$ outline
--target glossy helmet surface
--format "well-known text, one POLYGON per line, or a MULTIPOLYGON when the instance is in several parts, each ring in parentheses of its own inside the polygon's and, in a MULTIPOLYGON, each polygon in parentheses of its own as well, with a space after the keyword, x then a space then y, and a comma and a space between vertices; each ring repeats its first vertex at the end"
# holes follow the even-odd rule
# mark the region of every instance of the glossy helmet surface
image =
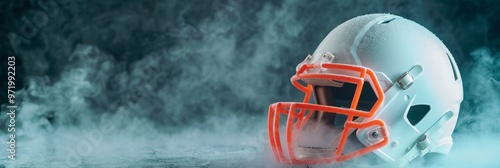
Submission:
POLYGON ((269 108, 268 125, 270 145, 277 160, 282 163, 293 164, 309 164, 341 162, 360 157, 369 153, 374 154, 385 162, 403 165, 417 157, 432 153, 447 154, 453 145, 451 135, 455 127, 463 94, 462 82, 459 71, 452 55, 439 38, 419 24, 401 17, 389 14, 368 14, 351 19, 334 28, 319 45, 315 52, 298 65, 296 74, 291 78, 291 83, 305 94, 303 102, 280 102, 272 104, 269 108), (279 122, 286 123, 283 127, 279 122))

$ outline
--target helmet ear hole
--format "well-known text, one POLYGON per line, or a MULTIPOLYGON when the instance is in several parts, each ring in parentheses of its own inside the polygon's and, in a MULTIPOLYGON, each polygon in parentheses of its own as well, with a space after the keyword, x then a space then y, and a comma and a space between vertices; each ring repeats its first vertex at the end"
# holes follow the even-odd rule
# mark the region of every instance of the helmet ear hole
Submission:
POLYGON ((414 126, 420 122, 430 110, 430 106, 428 105, 421 104, 419 105, 414 105, 410 107, 406 116, 409 122, 414 126))

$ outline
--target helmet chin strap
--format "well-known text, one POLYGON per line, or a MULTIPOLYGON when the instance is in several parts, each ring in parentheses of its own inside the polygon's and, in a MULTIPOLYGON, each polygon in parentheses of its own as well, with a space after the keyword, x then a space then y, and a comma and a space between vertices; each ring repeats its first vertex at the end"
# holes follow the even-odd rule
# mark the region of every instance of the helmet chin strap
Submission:
MULTIPOLYGON (((372 168, 400 167, 403 167, 416 158, 421 157, 427 154, 435 147, 440 144, 431 137, 438 137, 439 131, 446 122, 450 120, 453 116, 453 112, 448 112, 443 115, 426 131, 418 138, 412 146, 406 149, 406 154, 399 159, 395 161, 384 164, 378 165, 359 165, 352 163, 345 162, 341 164, 349 167, 353 167, 360 166, 372 168)), ((397 81, 397 85, 404 90, 411 86, 411 85, 419 74, 422 72, 422 67, 419 65, 415 65, 407 72, 402 75, 397 81), (408 77, 405 76, 409 76, 412 80, 401 80, 408 77), (412 83, 404 82, 406 81, 410 81, 412 83)), ((307 165, 312 168, 321 165, 307 165)), ((354 130, 356 129, 349 130, 349 136, 354 130)), ((358 118, 356 121, 362 118, 358 118)))
POLYGON ((430 152, 431 149, 438 145, 436 141, 431 137, 439 137, 437 136, 441 127, 448 121, 452 118, 453 114, 452 112, 447 112, 426 131, 416 142, 413 147, 411 147, 407 148, 407 154, 406 154, 400 159, 399 160, 403 159, 404 160, 408 160, 408 162, 412 161, 414 159, 419 156, 421 157, 430 152))
MULTIPOLYGON (((345 162, 340 164, 341 166, 352 167, 360 166, 370 168, 375 168, 398 167, 403 167, 416 158, 421 157, 429 153, 432 149, 438 145, 436 141, 431 137, 436 137, 439 133, 440 128, 448 121, 452 118, 453 114, 452 112, 447 112, 426 131, 421 137, 417 139, 413 146, 406 149, 406 154, 402 157, 396 161, 384 164, 376 165, 360 165, 353 163, 345 162)), ((305 167, 312 168, 321 168, 332 167, 331 165, 308 165, 305 167)), ((334 165, 333 167, 337 167, 334 165)))

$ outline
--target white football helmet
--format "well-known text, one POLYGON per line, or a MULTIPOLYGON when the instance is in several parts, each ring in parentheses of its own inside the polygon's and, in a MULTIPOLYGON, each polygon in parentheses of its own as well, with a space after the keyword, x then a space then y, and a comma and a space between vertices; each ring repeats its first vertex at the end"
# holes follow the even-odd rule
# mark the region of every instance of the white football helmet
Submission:
POLYGON ((280 102, 269 105, 268 130, 271 148, 278 162, 289 164, 312 164, 342 162, 355 158, 362 158, 369 155, 379 158, 383 165, 393 167, 405 165, 412 160, 430 153, 448 154, 453 144, 451 136, 457 121, 460 104, 463 98, 462 82, 459 71, 452 55, 443 43, 432 33, 421 25, 401 17, 389 14, 369 14, 348 20, 331 31, 319 45, 314 54, 308 56, 296 68, 296 73, 291 79, 292 84, 306 95, 303 102, 280 102), (280 127, 280 121, 286 123, 284 127, 280 127))

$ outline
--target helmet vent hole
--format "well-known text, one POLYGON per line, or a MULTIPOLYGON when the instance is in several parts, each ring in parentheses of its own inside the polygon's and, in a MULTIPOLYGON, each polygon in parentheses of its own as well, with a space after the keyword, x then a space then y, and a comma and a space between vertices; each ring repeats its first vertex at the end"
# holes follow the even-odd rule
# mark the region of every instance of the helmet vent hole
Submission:
POLYGON ((379 22, 378 24, 387 24, 396 19, 397 18, 388 18, 390 19, 386 19, 379 22))
POLYGON ((420 122, 430 110, 430 106, 428 105, 424 105, 420 104, 422 105, 415 105, 411 106, 406 116, 409 122, 414 126, 420 122))
POLYGON ((454 64, 452 60, 452 58, 448 52, 446 53, 450 62, 454 76, 455 81, 458 79, 454 64))

